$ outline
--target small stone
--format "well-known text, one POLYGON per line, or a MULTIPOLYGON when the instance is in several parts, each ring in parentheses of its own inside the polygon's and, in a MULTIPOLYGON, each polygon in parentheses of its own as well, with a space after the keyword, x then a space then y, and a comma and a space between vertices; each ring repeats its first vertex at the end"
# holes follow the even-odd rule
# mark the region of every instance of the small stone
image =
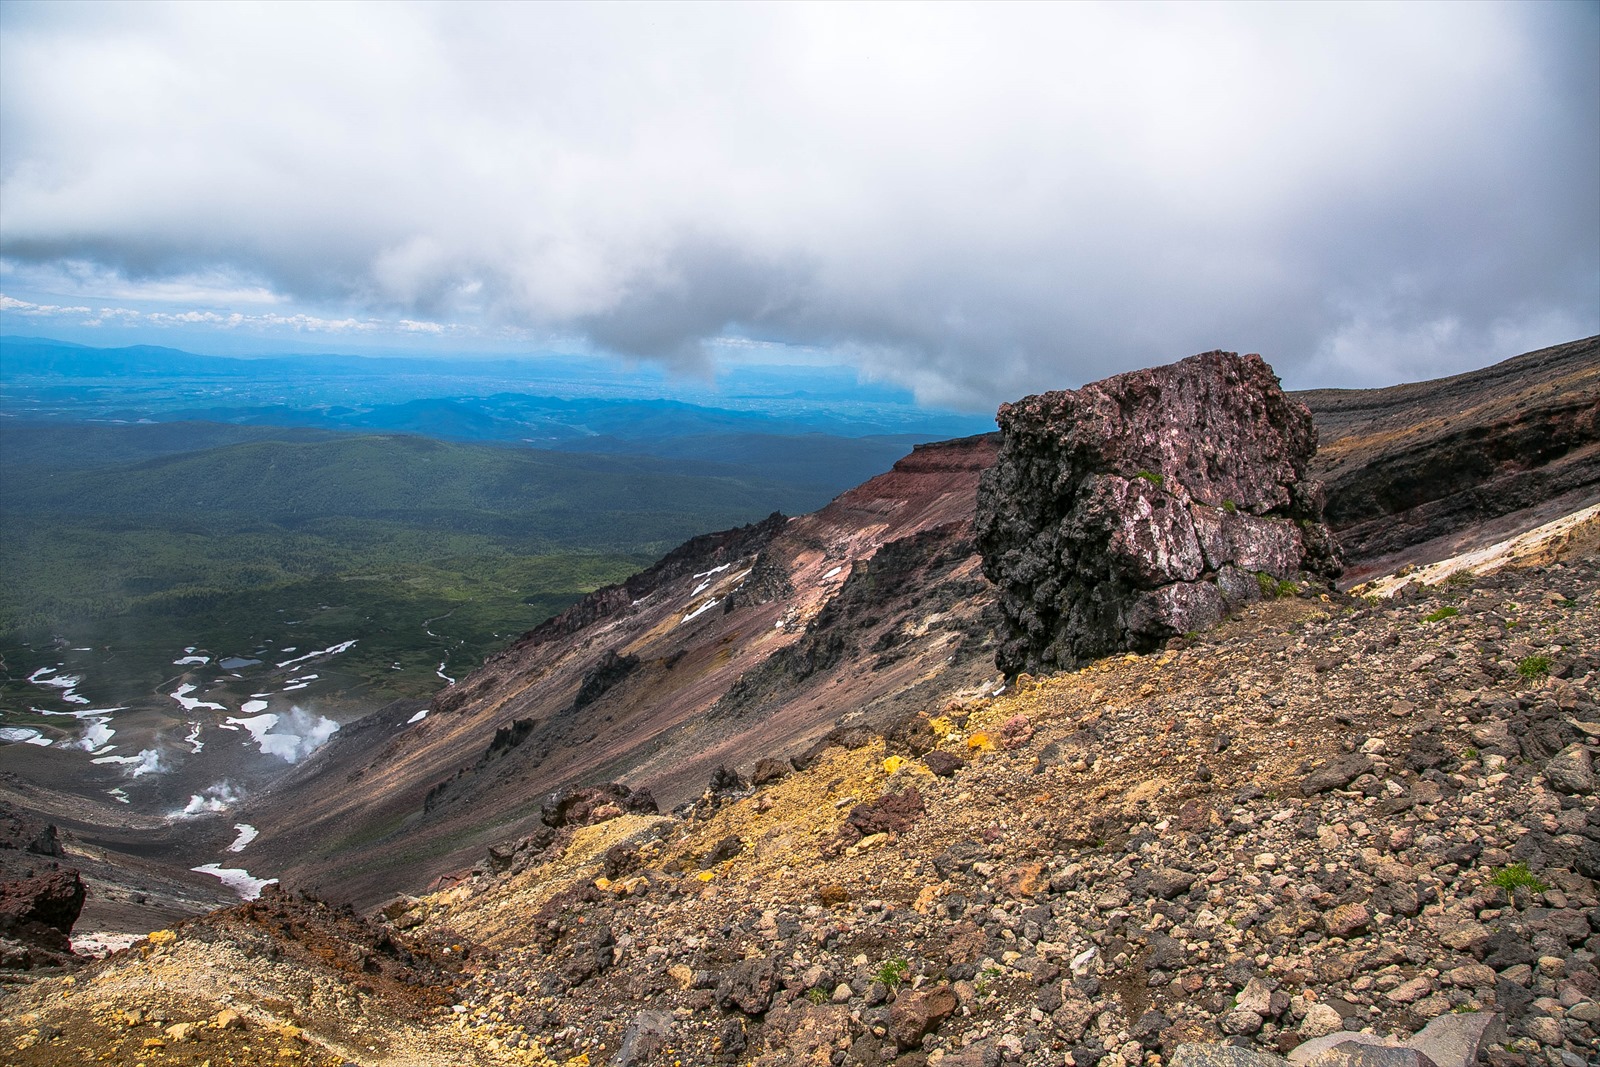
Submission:
POLYGON ((671 1015, 659 1011, 645 1010, 637 1013, 628 1024, 617 1052, 610 1061, 611 1067, 641 1067, 649 1062, 671 1037, 673 1022, 671 1015))
POLYGON ((1367 929, 1373 918, 1372 910, 1365 904, 1357 902, 1336 906, 1323 917, 1324 929, 1330 937, 1348 938, 1363 932, 1367 929))
POLYGON ((1223 1044, 1180 1044, 1170 1060, 1170 1067, 1283 1067, 1287 1062, 1281 1057, 1269 1053, 1223 1044))
POLYGON ((1452 969, 1445 976, 1451 984, 1461 988, 1482 988, 1491 987, 1495 984, 1496 975, 1492 968, 1480 963, 1471 963, 1452 969))
POLYGON ((901 994, 890 1008, 889 1033, 903 1050, 919 1046, 924 1035, 931 1032, 956 1011, 960 1004, 951 986, 942 984, 931 988, 901 994))
POLYGON ((1588 749, 1582 744, 1575 743, 1563 749, 1547 763, 1544 770, 1545 776, 1551 788, 1563 793, 1585 795, 1595 792, 1596 778, 1588 749))
POLYGON ((1439 1067, 1474 1067, 1478 1062, 1480 1048, 1486 1044, 1503 1042, 1505 1038, 1504 1028, 1497 1013, 1491 1012, 1442 1014, 1430 1021, 1424 1029, 1406 1042, 1407 1046, 1423 1053, 1439 1067))
POLYGON ((1369 773, 1373 768, 1372 760, 1363 755, 1353 755, 1315 769, 1303 779, 1300 785, 1302 795, 1308 797, 1334 789, 1342 789, 1363 774, 1369 773))
POLYGON ((1252 977, 1237 997, 1235 1004, 1236 1010, 1253 1013, 1264 1017, 1270 1015, 1271 991, 1261 979, 1252 977))
POLYGON ((1299 1035, 1304 1039, 1321 1037, 1337 1031, 1343 1026, 1342 1018, 1336 1010, 1325 1004, 1317 1003, 1309 1006, 1299 1029, 1299 1035))
POLYGON ((1387 999, 1394 1003, 1405 1004, 1413 1003, 1425 997, 1433 991, 1433 983, 1428 977, 1418 976, 1403 983, 1386 994, 1387 999))
POLYGON ((1537 1016, 1523 1020, 1523 1029, 1526 1035, 1547 1046, 1559 1047, 1563 1040, 1560 1023, 1555 1018, 1548 1016, 1537 1016))
POLYGON ((1259 1032, 1264 1024, 1264 1019, 1262 1015, 1253 1011, 1241 1010, 1235 1010, 1222 1017, 1220 1021, 1221 1028, 1224 1033, 1232 1035, 1253 1035, 1259 1032))
POLYGON ((1440 941, 1448 947, 1457 951, 1469 951, 1486 943, 1489 939, 1492 933, 1488 927, 1476 922, 1462 922, 1449 927, 1440 932, 1440 941))

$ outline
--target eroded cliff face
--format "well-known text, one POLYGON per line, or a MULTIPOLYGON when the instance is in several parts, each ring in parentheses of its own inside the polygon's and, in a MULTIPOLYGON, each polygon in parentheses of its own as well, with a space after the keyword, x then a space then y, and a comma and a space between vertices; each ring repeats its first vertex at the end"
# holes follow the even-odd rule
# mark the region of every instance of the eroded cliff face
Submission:
POLYGON ((1050 392, 1000 407, 1002 442, 997 462, 979 485, 977 531, 986 575, 1000 588, 1003 624, 997 663, 1007 674, 1068 668, 1094 657, 1122 649, 1149 650, 1172 636, 1208 628, 1237 608, 1304 574, 1326 580, 1339 572, 1337 552, 1322 522, 1321 486, 1305 476, 1317 442, 1308 409, 1284 395, 1272 370, 1260 357, 1212 351, 1163 367, 1119 375, 1074 391, 1050 392))
POLYGON ((1521 355, 1485 369, 1443 379, 1370 390, 1319 390, 1293 394, 1311 408, 1321 444, 1311 472, 1327 486, 1327 518, 1351 567, 1345 578, 1353 582, 1406 562, 1431 562, 1512 535, 1600 500, 1600 336, 1521 355))

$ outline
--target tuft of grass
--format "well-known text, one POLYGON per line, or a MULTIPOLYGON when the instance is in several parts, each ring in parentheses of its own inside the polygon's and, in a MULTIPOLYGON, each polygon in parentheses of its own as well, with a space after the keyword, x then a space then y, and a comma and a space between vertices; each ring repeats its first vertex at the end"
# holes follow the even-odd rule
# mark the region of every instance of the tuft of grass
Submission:
POLYGON ((1286 579, 1280 580, 1268 573, 1264 572, 1255 572, 1261 594, 1264 599, 1272 599, 1295 596, 1298 592, 1298 588, 1292 580, 1286 579))
POLYGON ((1459 608, 1453 605, 1445 605, 1435 611, 1424 617, 1424 621, 1430 623, 1439 622, 1459 615, 1459 608))
POLYGON ((1148 470, 1141 470, 1136 473, 1135 477, 1143 479, 1154 485, 1161 486, 1164 484, 1164 477, 1162 474, 1148 470))
POLYGON ((1490 883, 1512 892, 1520 888, 1526 888, 1533 892, 1543 892, 1549 886, 1533 875, 1524 862, 1513 862, 1498 872, 1490 879, 1490 883))
POLYGON ((812 1004, 820 1005, 828 1002, 831 998, 827 991, 818 986, 811 989, 807 992, 807 998, 812 1004))
POLYGON ((1532 681, 1542 678, 1548 675, 1552 666, 1552 658, 1545 655, 1531 655, 1519 661, 1517 665, 1518 674, 1525 680, 1532 681))
POLYGON ((890 989, 894 989, 904 982, 909 974, 910 968, 909 961, 901 957, 894 957, 882 962, 874 975, 875 979, 890 989))
POLYGON ((1237 512, 1237 505, 1231 500, 1224 500, 1221 506, 1225 512, 1232 514, 1237 512))

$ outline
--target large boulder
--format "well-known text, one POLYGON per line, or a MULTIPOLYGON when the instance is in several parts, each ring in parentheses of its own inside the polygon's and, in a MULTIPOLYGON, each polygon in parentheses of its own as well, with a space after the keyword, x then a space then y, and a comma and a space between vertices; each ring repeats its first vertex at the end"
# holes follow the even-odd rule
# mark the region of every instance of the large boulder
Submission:
POLYGON ((61 965, 73 960, 69 937, 85 900, 86 888, 77 870, 56 862, 64 853, 55 827, 25 813, 0 806, 0 969, 61 965))
POLYGON ((1119 650, 1149 650, 1173 636, 1210 627, 1238 606, 1276 592, 1280 582, 1300 578, 1329 581, 1340 569, 1335 545, 1322 521, 1322 487, 1305 475, 1317 441, 1307 407, 1285 396, 1271 368, 1258 356, 1211 351, 1162 367, 1118 375, 1075 391, 1050 392, 1002 406, 997 416, 1002 438, 998 461, 979 484, 977 527, 985 572, 1001 591, 1003 630, 996 663, 1007 673, 1061 669, 1119 650))

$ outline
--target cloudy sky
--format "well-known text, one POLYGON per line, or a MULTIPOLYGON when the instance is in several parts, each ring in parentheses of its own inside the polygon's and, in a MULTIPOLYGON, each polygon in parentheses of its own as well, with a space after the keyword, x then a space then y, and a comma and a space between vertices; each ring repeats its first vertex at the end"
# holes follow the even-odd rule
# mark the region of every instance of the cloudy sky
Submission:
POLYGON ((1600 4, 1104 4, 77 4, 3 2, 0 17, 0 330, 105 343, 143 341, 205 351, 269 348, 577 351, 662 361, 695 374, 726 360, 836 360, 912 387, 926 402, 982 410, 1004 400, 1214 348, 1262 352, 1291 386, 1372 385, 1439 376, 1600 330, 1600 4))

